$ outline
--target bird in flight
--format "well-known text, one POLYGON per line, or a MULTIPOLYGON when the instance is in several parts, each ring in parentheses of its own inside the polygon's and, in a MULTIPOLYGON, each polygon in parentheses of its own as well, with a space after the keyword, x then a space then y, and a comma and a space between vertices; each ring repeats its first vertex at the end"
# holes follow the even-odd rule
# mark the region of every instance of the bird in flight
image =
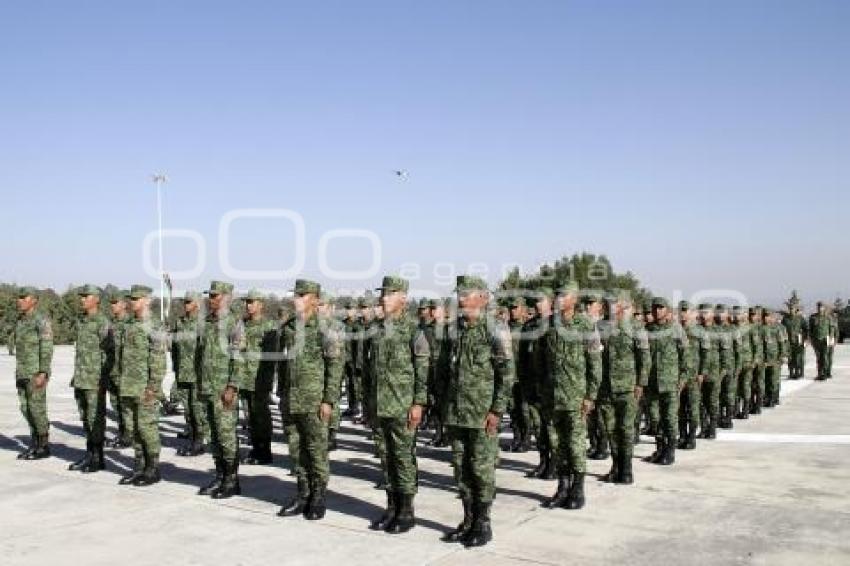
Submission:
POLYGON ((405 170, 393 170, 393 174, 398 178, 401 180, 406 180, 408 176, 408 172, 405 170))

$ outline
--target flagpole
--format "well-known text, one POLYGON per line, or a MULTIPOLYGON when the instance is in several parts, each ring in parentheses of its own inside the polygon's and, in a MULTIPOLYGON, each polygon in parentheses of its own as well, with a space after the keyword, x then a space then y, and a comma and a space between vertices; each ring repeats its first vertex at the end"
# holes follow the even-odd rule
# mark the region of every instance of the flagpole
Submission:
POLYGON ((151 178, 156 185, 157 195, 158 238, 159 277, 160 285, 160 318, 163 323, 165 319, 164 300, 164 283, 163 252, 162 215, 162 196, 161 194, 162 184, 167 181, 167 177, 163 174, 156 174, 151 178))

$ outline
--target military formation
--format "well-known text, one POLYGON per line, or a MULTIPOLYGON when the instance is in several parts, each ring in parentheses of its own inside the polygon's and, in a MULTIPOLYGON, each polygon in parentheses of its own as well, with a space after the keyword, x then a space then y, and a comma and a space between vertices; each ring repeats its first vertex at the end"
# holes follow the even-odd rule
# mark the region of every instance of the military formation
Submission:
MULTIPOLYGON (((815 348, 818 380, 830 379, 839 324, 822 302, 807 320, 796 302, 783 314, 767 308, 669 302, 660 296, 642 306, 626 293, 588 291, 571 282, 558 289, 502 290, 495 298, 482 278, 459 275, 453 299, 424 299, 410 309, 409 282, 398 276, 385 276, 375 296, 333 299, 316 282, 300 279, 294 285, 291 309, 282 314, 266 312, 266 297, 254 290, 237 299, 232 284, 214 280, 205 294, 186 293, 181 316, 168 327, 151 314, 152 288, 141 285, 107 296, 92 284, 80 288, 72 386, 86 440, 86 454, 68 469, 91 474, 105 469, 104 446, 134 449, 134 466, 118 483, 142 487, 161 482, 159 423, 169 351, 175 378, 170 398, 184 407, 185 442, 176 453, 184 458, 211 454, 215 470, 198 494, 222 500, 240 494, 239 465, 272 465, 272 390, 276 395, 297 492, 277 514, 317 521, 325 517, 331 458, 341 417, 366 426, 382 467, 386 506, 369 527, 392 534, 405 533, 415 526, 414 500, 418 489, 417 439, 430 430, 429 446, 448 447, 463 514, 459 524, 441 539, 477 548, 492 540, 491 509, 495 498, 502 423, 508 417, 513 436, 507 451, 539 451, 539 463, 529 476, 558 482, 544 507, 577 510, 585 506, 587 459, 612 460, 604 482, 633 484, 633 451, 641 433, 655 437, 655 451, 645 460, 664 467, 675 463, 676 450, 694 450, 698 440, 714 440, 718 431, 780 404, 781 368, 787 362, 790 380, 803 378, 806 341, 815 348), (116 415, 117 436, 106 443, 107 395, 116 415), (243 455, 239 445, 240 412, 252 448, 243 455)), ((46 389, 51 378, 53 339, 50 320, 38 309, 38 290, 25 286, 18 291, 18 317, 13 336, 19 404, 33 439, 20 460, 37 460, 50 456, 46 389)))

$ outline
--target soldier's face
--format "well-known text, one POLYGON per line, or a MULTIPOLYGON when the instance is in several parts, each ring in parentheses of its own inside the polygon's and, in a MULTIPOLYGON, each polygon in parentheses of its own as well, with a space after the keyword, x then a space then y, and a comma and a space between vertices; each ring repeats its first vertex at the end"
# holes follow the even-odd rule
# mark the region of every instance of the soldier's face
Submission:
POLYGON ((653 320, 658 321, 662 321, 666 320, 668 315, 668 311, 667 307, 661 306, 654 306, 652 312, 652 316, 653 320))
POLYGON ((589 316, 595 319, 599 318, 602 311, 602 303, 598 301, 595 301, 588 304, 588 309, 587 309, 589 316))
MULTIPOLYGON (((571 293, 566 294, 562 295, 558 298, 559 303, 559 307, 561 311, 568 311, 574 309, 576 305, 578 300, 578 295, 571 293)), ((548 299, 544 299, 542 302, 546 307, 547 311, 549 307, 548 299)), ((542 303, 538 303, 538 307, 542 303)))
POLYGON ((296 295, 293 300, 296 313, 300 315, 308 314, 314 311, 316 308, 318 300, 315 294, 310 293, 306 293, 308 294, 296 295))
POLYGON ((317 311, 320 316, 324 318, 328 318, 332 316, 332 307, 330 303, 326 302, 320 302, 317 306, 317 311))
POLYGON ((123 315, 126 311, 126 304, 123 300, 121 301, 110 302, 110 310, 113 316, 118 316, 123 315))
POLYGON ((445 311, 443 307, 437 307, 431 309, 433 319, 439 321, 443 320, 445 315, 445 311))
POLYGON ((713 312, 709 311, 702 311, 700 315, 702 320, 705 325, 712 325, 714 320, 714 316, 713 312))
MULTIPOLYGON (((399 314, 406 303, 407 298, 405 293, 398 291, 387 291, 381 293, 381 301, 380 305, 385 313, 392 316, 399 314)), ((423 311, 427 312, 427 309, 419 310, 420 316, 423 311)))
POLYGON ((184 312, 189 315, 193 314, 198 311, 199 305, 198 301, 188 301, 184 303, 184 312))
POLYGON ((82 295, 80 299, 82 309, 86 312, 92 312, 97 310, 99 305, 99 298, 94 295, 82 295))
POLYGON ((134 314, 138 317, 146 313, 148 308, 149 302, 149 297, 141 297, 137 298, 130 298, 131 309, 134 314))
POLYGON ((223 300, 223 295, 218 293, 214 293, 209 295, 208 301, 209 307, 212 312, 217 312, 220 310, 223 300))
POLYGON ((509 312, 511 321, 520 321, 523 315, 521 306, 513 306, 509 312))
POLYGON ((263 306, 261 301, 255 300, 246 300, 246 311, 249 316, 253 317, 259 315, 262 311, 263 306))
POLYGON ((17 298, 17 307, 20 312, 25 313, 29 313, 34 309, 37 302, 35 298, 30 295, 22 297, 17 298))
POLYGON ((467 315, 476 314, 486 305, 486 295, 480 291, 465 291, 458 294, 458 303, 461 310, 467 315))

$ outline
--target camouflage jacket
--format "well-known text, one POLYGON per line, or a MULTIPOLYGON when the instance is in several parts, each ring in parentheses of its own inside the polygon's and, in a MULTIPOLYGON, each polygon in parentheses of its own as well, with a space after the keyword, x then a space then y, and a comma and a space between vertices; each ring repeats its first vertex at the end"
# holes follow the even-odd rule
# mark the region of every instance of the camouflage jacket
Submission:
POLYGON ((801 314, 785 316, 782 322, 787 331, 789 341, 792 346, 801 346, 808 337, 809 332, 806 320, 801 314))
POLYGON ((720 362, 719 367, 721 376, 732 375, 735 371, 735 353, 734 348, 735 334, 735 328, 730 324, 722 324, 714 326, 719 350, 719 358, 720 362))
POLYGON ((159 322, 151 318, 143 321, 132 317, 125 325, 120 384, 119 383, 121 397, 141 397, 146 389, 160 393, 163 379, 166 372, 166 335, 159 322))
POLYGON ((274 379, 275 367, 280 359, 280 332, 278 324, 271 320, 263 318, 258 320, 247 319, 244 323, 245 347, 242 354, 240 390, 254 391, 257 382, 271 384, 274 379))
POLYGON ((78 321, 76 329, 74 369, 71 386, 78 389, 93 390, 105 387, 115 361, 114 339, 112 326, 106 316, 98 313, 91 316, 84 316, 78 321))
POLYGON ((749 335, 751 347, 753 364, 757 366, 763 365, 765 360, 764 353, 764 348, 763 325, 760 323, 756 323, 752 324, 749 324, 749 335))
POLYGON ((688 380, 692 382, 696 381, 699 369, 700 355, 700 345, 699 338, 701 334, 701 326, 694 322, 690 322, 682 327, 687 337, 686 362, 688 369, 688 380))
POLYGON ((721 370, 721 360, 719 339, 720 335, 716 326, 709 327, 702 325, 698 330, 698 338, 700 355, 699 362, 698 374, 705 376, 706 379, 713 380, 719 378, 721 370))
POLYGON ((551 394, 553 387, 546 359, 546 332, 552 325, 551 318, 544 318, 538 316, 526 322, 523 326, 522 332, 523 336, 519 344, 520 355, 516 362, 520 368, 516 373, 524 379, 520 383, 529 402, 540 404, 551 411, 555 399, 551 394))
POLYGON ((490 412, 500 415, 505 412, 514 378, 514 363, 509 331, 506 326, 497 324, 493 328, 489 327, 485 316, 473 322, 463 317, 458 318, 448 332, 445 361, 448 383, 446 397, 446 425, 467 428, 484 429, 486 416, 490 412))
POLYGON ((602 362, 602 347, 599 335, 593 322, 583 314, 577 313, 566 321, 559 316, 553 317, 553 323, 545 333, 545 360, 547 373, 551 380, 551 394, 554 400, 553 409, 557 411, 579 411, 584 399, 596 400, 601 380, 602 362))
POLYGON ((762 332, 764 359, 764 364, 770 366, 776 365, 780 360, 780 344, 779 329, 777 325, 771 324, 766 324, 762 326, 762 332))
POLYGON ((834 337, 833 324, 830 316, 827 314, 814 313, 810 318, 808 327, 811 338, 814 341, 825 341, 830 337, 834 337))
POLYGON ((172 365, 177 383, 198 385, 201 370, 200 365, 201 359, 199 355, 203 325, 203 321, 196 315, 191 316, 183 316, 177 321, 172 329, 171 352, 172 365))
POLYGON ((44 314, 37 311, 28 315, 20 315, 15 325, 14 336, 16 363, 15 375, 17 380, 29 380, 38 373, 43 373, 50 377, 53 352, 53 333, 50 319, 44 314))
POLYGON ((734 343, 735 349, 735 361, 736 369, 739 374, 742 371, 751 369, 753 362, 753 355, 752 342, 750 338, 750 327, 749 323, 742 323, 736 325, 735 339, 734 343))
POLYGON ((123 357, 123 349, 126 327, 130 319, 127 315, 120 319, 110 318, 110 325, 112 329, 112 355, 113 357, 109 373, 110 380, 113 385, 117 387, 120 385, 121 370, 123 357))
POLYGON ((610 325, 609 330, 602 335, 602 376, 598 397, 603 398, 615 394, 630 393, 634 391, 635 386, 645 387, 648 383, 648 374, 650 367, 650 349, 648 336, 644 330, 630 319, 617 321, 610 325))
POLYGON ((279 369, 281 377, 281 409, 287 415, 306 414, 316 412, 322 402, 333 406, 338 404, 344 363, 344 346, 339 330, 332 325, 323 323, 317 316, 312 316, 308 321, 301 321, 295 316, 283 326, 281 341, 284 356, 279 369))
POLYGON ((244 325, 235 315, 228 312, 221 317, 214 313, 208 316, 203 327, 200 352, 201 358, 200 394, 205 396, 220 395, 226 387, 239 388, 242 374, 240 368, 242 361, 241 354, 245 347, 245 336, 244 325))
POLYGON ((688 338, 681 326, 670 323, 660 323, 654 322, 647 325, 647 331, 649 335, 651 362, 648 383, 649 392, 658 393, 675 392, 686 383, 691 372, 687 360, 688 338))
POLYGON ((406 419, 409 408, 413 405, 426 405, 428 400, 427 393, 427 385, 430 357, 430 347, 424 330, 406 312, 396 320, 385 319, 379 325, 376 333, 369 343, 370 351, 369 356, 372 377, 369 406, 373 413, 370 417, 401 419, 406 419))
POLYGON ((359 320, 348 318, 343 321, 346 334, 345 339, 345 363, 349 366, 351 371, 361 372, 363 367, 363 356, 361 351, 362 341, 357 338, 362 328, 362 324, 359 320))
POLYGON ((788 334, 786 328, 781 323, 777 323, 776 326, 778 334, 779 344, 779 352, 780 360, 784 362, 788 357, 790 353, 790 342, 788 334))

